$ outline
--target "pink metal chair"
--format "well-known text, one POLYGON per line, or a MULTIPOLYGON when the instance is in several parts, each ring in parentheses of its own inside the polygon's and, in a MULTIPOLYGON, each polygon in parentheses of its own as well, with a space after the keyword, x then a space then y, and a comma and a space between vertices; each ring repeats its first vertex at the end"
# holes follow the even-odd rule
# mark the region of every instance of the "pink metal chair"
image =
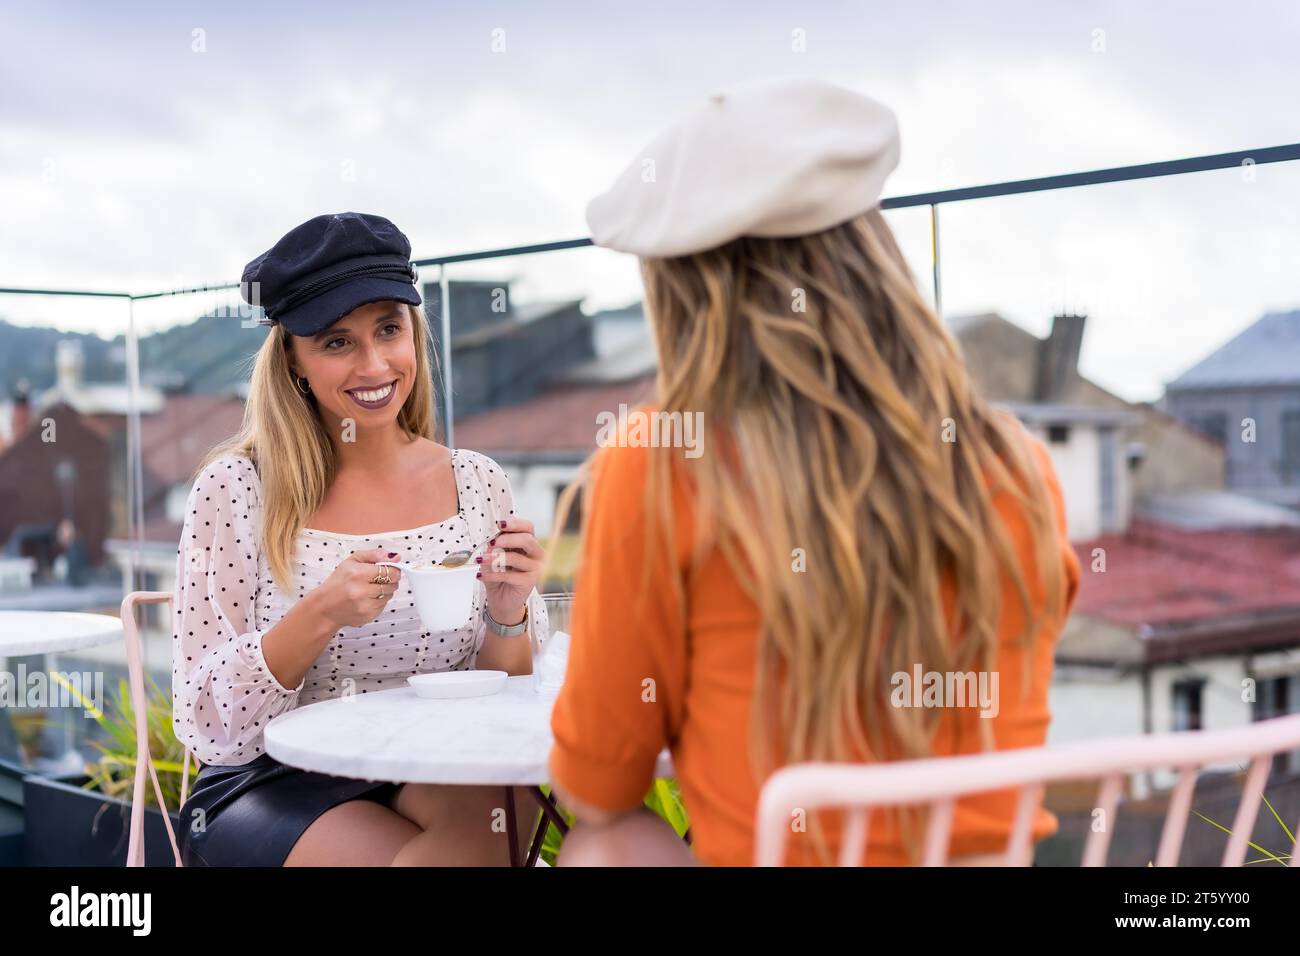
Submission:
MULTIPOLYGON (((143 653, 135 615, 136 605, 165 605, 169 612, 173 595, 169 592, 132 592, 125 597, 121 605, 121 618, 123 623, 128 667, 128 683, 135 722, 137 751, 126 866, 141 867, 145 865, 144 831, 146 770, 153 783, 154 791, 172 847, 176 866, 183 866, 176 837, 162 792, 149 746, 146 712, 147 698, 145 694, 143 653)), ((182 807, 187 797, 191 757, 187 747, 183 759, 180 800, 182 807)))
POLYGON ((1100 778, 1096 806, 1104 812, 1105 826, 1088 834, 1081 865, 1104 866, 1124 776, 1133 771, 1172 767, 1178 770, 1155 861, 1156 866, 1177 866, 1197 775, 1203 766, 1245 757, 1251 761, 1222 863, 1225 867, 1242 865, 1274 754, 1300 748, 1300 714, 1227 729, 1104 739, 1062 745, 871 765, 812 763, 784 767, 768 778, 761 792, 756 824, 755 863, 760 866, 780 866, 784 861, 794 811, 835 807, 847 809, 838 864, 851 867, 862 861, 868 838, 871 811, 878 807, 927 803, 930 811, 922 856, 923 866, 941 866, 947 862, 955 802, 962 796, 1019 786, 1020 790, 1013 827, 1001 860, 1005 865, 1028 866, 1032 859, 1031 824, 1048 782, 1100 778))

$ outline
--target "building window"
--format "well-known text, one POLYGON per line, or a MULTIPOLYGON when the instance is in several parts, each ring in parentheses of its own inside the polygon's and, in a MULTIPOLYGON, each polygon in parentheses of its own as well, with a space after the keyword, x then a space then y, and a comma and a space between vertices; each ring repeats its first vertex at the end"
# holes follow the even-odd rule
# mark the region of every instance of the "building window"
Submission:
POLYGON ((1070 431, 1070 426, 1066 424, 1050 424, 1047 429, 1048 441, 1053 444, 1064 444, 1069 441, 1070 431))
POLYGON ((1253 710, 1253 719, 1258 721, 1286 715, 1291 712, 1289 699, 1291 686, 1296 677, 1290 675, 1268 678, 1261 678, 1256 681, 1256 697, 1253 710))
POLYGON ((1193 414, 1189 416, 1188 421, 1191 426, 1203 434, 1221 443, 1226 443, 1228 427, 1227 413, 1222 411, 1213 411, 1193 414))
POLYGON ((1293 484, 1300 476, 1300 410, 1290 409, 1282 412, 1281 420, 1282 428, 1282 480, 1287 484, 1293 484))
MULTIPOLYGON (((1255 688, 1256 696, 1252 710, 1252 718, 1257 721, 1270 719, 1300 712, 1300 673, 1257 679, 1255 688)), ((1275 755, 1272 770, 1276 773, 1285 773, 1300 770, 1300 749, 1292 752, 1275 755)))
POLYGON ((1119 511, 1119 495, 1117 474, 1118 446, 1119 435, 1116 429, 1104 428, 1099 431, 1099 462, 1100 472, 1099 481, 1101 522, 1103 531, 1115 533, 1124 530, 1119 511))
MULTIPOLYGON (((581 529, 582 507, 582 495, 580 491, 574 499, 571 509, 566 519, 565 527, 562 529, 562 533, 579 533, 581 529)), ((555 487, 555 499, 557 507, 564 490, 568 486, 558 483, 555 487)))
POLYGON ((1204 682, 1201 678, 1176 682, 1173 686, 1173 730, 1177 731, 1202 730, 1202 702, 1204 682))

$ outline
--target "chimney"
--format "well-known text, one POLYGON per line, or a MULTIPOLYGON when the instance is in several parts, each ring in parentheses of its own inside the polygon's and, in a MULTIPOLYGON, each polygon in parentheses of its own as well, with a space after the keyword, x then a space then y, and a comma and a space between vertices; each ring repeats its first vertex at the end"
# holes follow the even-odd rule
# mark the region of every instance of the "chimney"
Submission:
POLYGON ((1078 363, 1087 315, 1069 313, 1055 315, 1049 336, 1040 343, 1035 391, 1035 400, 1041 402, 1060 402, 1068 396, 1078 376, 1078 363))
POLYGON ((10 431, 10 440, 16 442, 28 426, 31 416, 29 389, 29 382, 25 378, 19 380, 16 384, 13 391, 13 406, 10 431))
POLYGON ((76 339, 64 339, 57 342, 56 349, 56 366, 58 390, 61 396, 66 399, 80 390, 84 361, 81 342, 76 339))

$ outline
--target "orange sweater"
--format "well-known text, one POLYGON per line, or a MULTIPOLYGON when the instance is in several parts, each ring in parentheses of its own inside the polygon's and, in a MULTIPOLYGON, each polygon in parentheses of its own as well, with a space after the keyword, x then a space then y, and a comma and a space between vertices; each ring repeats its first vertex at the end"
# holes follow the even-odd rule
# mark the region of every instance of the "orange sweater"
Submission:
MULTIPOLYGON (((567 675, 551 718, 555 741, 550 757, 551 779, 579 800, 608 811, 638 807, 651 784, 657 755, 666 746, 671 751, 691 826, 694 853, 704 864, 751 865, 758 786, 751 775, 747 744, 760 618, 718 549, 711 552, 693 585, 685 586, 686 608, 674 606, 668 574, 687 581, 693 525, 686 480, 674 474, 675 555, 671 565, 666 554, 651 567, 646 599, 640 601, 646 515, 642 512, 648 449, 610 446, 597 454, 571 625, 572 639, 567 675)), ((977 708, 946 708, 933 748, 936 756, 980 751, 979 722, 991 722, 997 749, 1042 745, 1050 718, 1047 702, 1057 632, 1036 634, 1028 694, 1022 698, 1025 650, 1016 638, 1024 624, 1019 601, 1009 577, 1004 582, 997 663, 1000 710, 995 718, 979 718, 977 708)), ((1003 850, 1014 816, 1016 790, 1004 790, 958 801, 952 827, 951 856, 1003 850)), ((1062 543, 1060 555, 1067 583, 1063 619, 1076 598, 1080 572, 1077 557, 1065 541, 1064 498, 1044 446, 1025 432, 1052 492, 1062 543)), ((894 813, 873 815, 867 863, 893 865, 906 864, 894 813)), ((1009 495, 999 494, 993 499, 1022 564, 1033 554, 1029 525, 1009 495)), ((809 841, 795 839, 790 846, 790 863, 816 863, 809 841)), ((1057 819, 1040 809, 1033 831, 1036 840, 1056 832, 1057 819)), ((834 851, 840 815, 827 810, 820 815, 834 851)), ((1041 608, 1043 586, 1031 576, 1031 595, 1041 608)))

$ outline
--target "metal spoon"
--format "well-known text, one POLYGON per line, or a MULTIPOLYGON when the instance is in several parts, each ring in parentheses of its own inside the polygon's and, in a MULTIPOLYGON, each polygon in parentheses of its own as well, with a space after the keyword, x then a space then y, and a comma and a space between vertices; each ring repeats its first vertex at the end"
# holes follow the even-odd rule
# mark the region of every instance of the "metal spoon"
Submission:
POLYGON ((470 550, 460 550, 451 552, 447 555, 439 562, 443 567, 452 568, 460 567, 466 564, 474 554, 488 542, 484 541, 470 550))
MULTIPOLYGON (((448 553, 438 564, 442 567, 450 569, 464 566, 476 552, 488 542, 484 541, 470 550, 460 550, 448 553)), ((389 566, 403 570, 419 570, 416 566, 408 562, 392 561, 379 561, 374 564, 381 566, 389 566)))

